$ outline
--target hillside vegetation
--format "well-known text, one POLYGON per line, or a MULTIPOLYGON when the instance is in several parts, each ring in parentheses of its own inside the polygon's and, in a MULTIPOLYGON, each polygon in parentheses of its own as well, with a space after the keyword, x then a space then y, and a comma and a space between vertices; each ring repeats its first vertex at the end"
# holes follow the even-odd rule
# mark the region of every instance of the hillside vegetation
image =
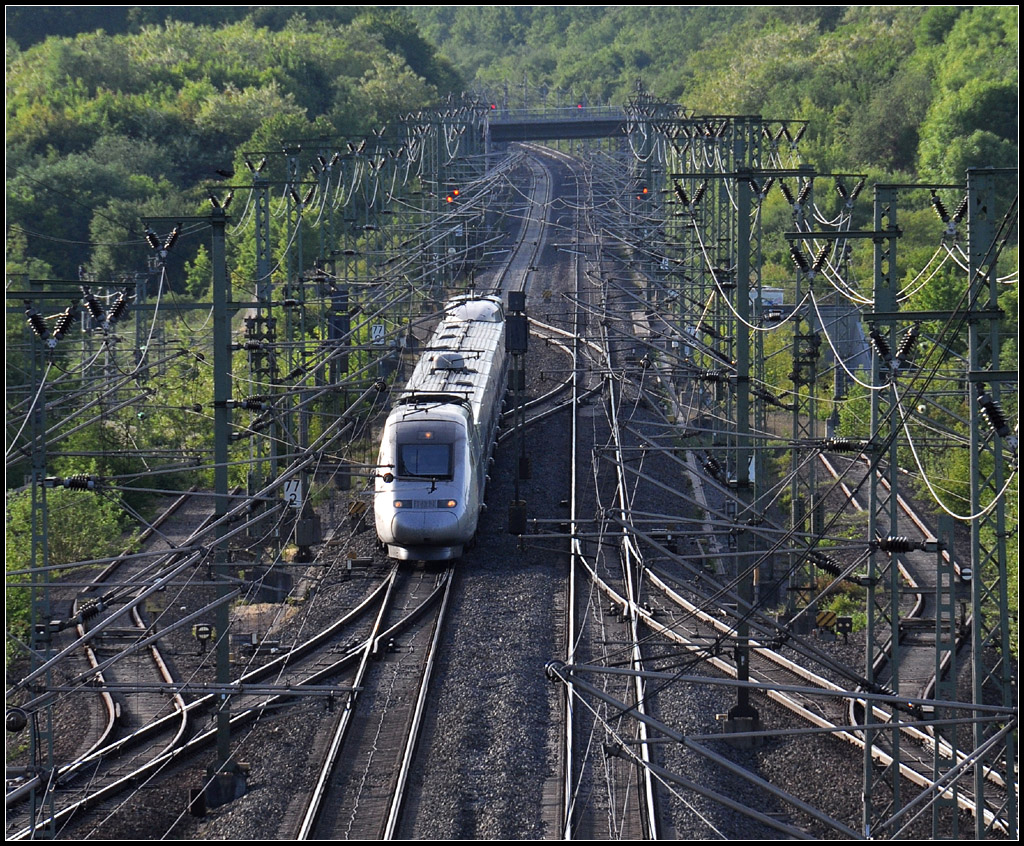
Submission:
POLYGON ((650 93, 705 114, 755 114, 774 119, 808 119, 813 123, 802 150, 822 171, 867 168, 917 175, 924 179, 962 182, 967 166, 1016 166, 1018 13, 1016 7, 728 7, 704 6, 539 7, 422 6, 411 10, 424 33, 477 87, 493 90, 505 87, 512 102, 523 101, 523 84, 569 101, 626 102, 640 81, 650 93))
MULTIPOLYGON (((8 270, 73 280, 81 265, 100 278, 139 268, 140 216, 186 214, 195 211, 188 190, 230 168, 241 150, 279 149, 282 139, 359 137, 387 123, 398 112, 421 108, 463 85, 456 72, 419 35, 413 22, 400 11, 332 7, 307 13, 281 9, 248 11, 220 8, 221 20, 202 23, 176 18, 151 24, 108 9, 110 23, 131 32, 114 33, 100 30, 38 41, 23 49, 7 36, 7 152, 8 270)), ((210 20, 215 10, 182 10, 181 15, 210 20)), ((38 37, 34 29, 15 27, 25 41, 38 37)), ((66 20, 61 15, 50 22, 56 27, 66 20)))
POLYGON ((140 216, 184 214, 195 209, 187 190, 233 165, 240 151, 276 148, 283 138, 358 137, 405 113, 467 88, 515 103, 593 101, 624 103, 641 82, 648 92, 702 113, 745 114, 812 121, 801 147, 805 158, 823 172, 844 170, 961 183, 969 166, 1015 166, 1017 157, 1017 7, 678 7, 426 6, 411 7, 187 7, 9 8, 7 48, 7 266, 35 277, 75 278, 81 266, 101 278, 137 268, 140 216))

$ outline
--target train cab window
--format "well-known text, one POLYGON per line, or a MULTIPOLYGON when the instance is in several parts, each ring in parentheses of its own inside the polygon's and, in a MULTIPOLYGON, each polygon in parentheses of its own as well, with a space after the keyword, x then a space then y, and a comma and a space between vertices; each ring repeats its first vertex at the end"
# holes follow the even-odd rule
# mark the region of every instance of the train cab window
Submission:
POLYGON ((433 443, 429 444, 421 443, 398 444, 398 475, 408 477, 443 478, 451 478, 452 445, 448 444, 433 443))

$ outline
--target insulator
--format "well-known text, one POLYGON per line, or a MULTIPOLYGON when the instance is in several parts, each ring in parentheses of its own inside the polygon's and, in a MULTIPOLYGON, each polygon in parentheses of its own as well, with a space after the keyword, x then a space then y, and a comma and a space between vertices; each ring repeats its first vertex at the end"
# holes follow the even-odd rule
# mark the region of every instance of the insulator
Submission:
POLYGON ((180 235, 180 227, 176 225, 168 236, 163 246, 163 250, 169 250, 174 246, 180 235))
POLYGON ((806 131, 808 124, 803 124, 800 129, 797 133, 792 139, 792 143, 795 144, 799 142, 806 131))
POLYGON ((880 550, 891 553, 907 553, 920 547, 920 544, 913 541, 907 537, 899 536, 893 537, 879 538, 877 543, 880 550))
POLYGON ((685 191, 679 183, 675 181, 674 186, 674 192, 681 205, 688 207, 690 204, 689 199, 685 191))
POLYGON ((264 345, 263 341, 257 340, 250 340, 242 343, 242 349, 248 351, 257 351, 262 349, 264 345))
POLYGON ((68 308, 57 317, 53 331, 54 338, 62 338, 70 329, 75 317, 76 303, 72 303, 68 308))
POLYGON ((968 196, 965 195, 957 207, 953 215, 953 221, 959 223, 963 219, 968 207, 968 196))
POLYGON ((699 326, 700 330, 711 337, 717 340, 722 340, 723 336, 719 332, 709 325, 705 323, 701 323, 699 326))
POLYGON ((833 576, 838 577, 843 572, 844 568, 838 561, 820 552, 811 552, 808 559, 813 562, 817 567, 824 570, 833 576))
POLYGON ((160 250, 160 243, 158 237, 154 231, 147 227, 145 234, 145 240, 152 250, 160 250))
POLYGON ((66 477, 63 481, 63 487, 70 490, 93 490, 96 486, 96 482, 94 478, 86 475, 74 475, 76 476, 66 477))
POLYGON ((851 193, 850 198, 851 201, 856 199, 858 197, 866 183, 865 179, 861 178, 858 182, 851 193))
POLYGON ((799 248, 796 244, 791 244, 790 249, 791 258, 796 265, 802 272, 806 273, 810 271, 810 267, 806 259, 799 248))
POLYGON ((123 292, 119 292, 107 316, 107 323, 113 324, 124 316, 128 306, 127 295, 123 292))
POLYGON ((838 437, 826 439, 823 443, 823 449, 834 452, 847 453, 861 453, 867 451, 870 445, 869 441, 858 441, 846 438, 838 437))
POLYGON ((230 190, 223 202, 222 207, 225 209, 229 208, 233 200, 234 192, 230 190))
POLYGON ((876 352, 882 360, 888 362, 892 359, 891 349, 886 340, 878 330, 873 328, 869 333, 869 337, 876 352))
POLYGON ((298 378, 306 373, 306 369, 302 366, 298 366, 285 376, 283 380, 285 382, 290 382, 298 378))
POLYGON ((699 373, 696 378, 700 380, 715 383, 723 383, 728 381, 729 374, 725 371, 705 370, 699 373))
POLYGON ((765 182, 761 188, 759 195, 762 200, 769 194, 770 189, 774 183, 774 177, 769 177, 765 182))
POLYGON ((302 200, 302 204, 304 205, 308 204, 313 197, 316 190, 316 186, 311 186, 302 200))
POLYGON ((902 362, 908 361, 912 356, 919 338, 919 326, 915 324, 907 332, 901 340, 897 351, 896 358, 902 362))
POLYGON ((819 251, 811 270, 816 273, 820 272, 824 266, 831 248, 829 244, 825 244, 819 251))
POLYGON ((777 397, 765 389, 759 388, 753 390, 753 393, 758 397, 764 400, 768 404, 776 407, 785 408, 785 404, 777 397))
POLYGON ((30 328, 39 338, 44 339, 48 337, 49 331, 44 319, 35 309, 29 306, 25 312, 30 328))
POLYGON ((102 322, 104 317, 103 310, 98 302, 87 286, 82 286, 83 295, 83 304, 93 319, 98 322, 102 322))
POLYGON ((790 205, 793 206, 797 203, 788 185, 780 179, 779 182, 780 189, 783 193, 785 198, 790 205))
POLYGON ((301 204, 301 200, 299 194, 294 188, 290 188, 289 193, 291 197, 296 204, 301 204))
POLYGON ((717 460, 712 457, 708 457, 705 461, 703 465, 704 470, 706 471, 708 475, 715 477, 719 476, 721 472, 721 467, 717 460))
POLYGON ((259 395, 246 398, 238 402, 235 406, 243 409, 253 411, 262 411, 266 409, 266 404, 269 398, 266 396, 259 396, 259 395))
POLYGON ((950 220, 950 216, 946 208, 941 200, 933 190, 931 193, 931 204, 936 213, 944 223, 948 223, 950 220))
POLYGON ((802 206, 806 201, 810 193, 813 182, 808 181, 801 190, 797 198, 796 203, 802 206))
POLYGON ((692 203, 694 206, 700 203, 707 190, 708 184, 706 179, 698 188, 694 196, 692 203))
POLYGON ((1007 438, 1010 434, 1008 423, 1000 406, 988 393, 979 396, 978 402, 982 412, 993 431, 1002 438, 1007 438))
POLYGON ((841 180, 837 178, 836 185, 836 189, 842 199, 849 200, 849 193, 846 188, 844 184, 841 180))

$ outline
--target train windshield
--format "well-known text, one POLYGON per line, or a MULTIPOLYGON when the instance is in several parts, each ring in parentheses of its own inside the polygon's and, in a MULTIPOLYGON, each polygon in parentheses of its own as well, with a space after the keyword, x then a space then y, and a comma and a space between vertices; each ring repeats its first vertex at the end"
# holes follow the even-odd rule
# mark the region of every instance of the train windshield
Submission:
POLYGON ((424 443, 398 444, 398 475, 408 477, 451 478, 451 470, 452 448, 450 444, 424 443))

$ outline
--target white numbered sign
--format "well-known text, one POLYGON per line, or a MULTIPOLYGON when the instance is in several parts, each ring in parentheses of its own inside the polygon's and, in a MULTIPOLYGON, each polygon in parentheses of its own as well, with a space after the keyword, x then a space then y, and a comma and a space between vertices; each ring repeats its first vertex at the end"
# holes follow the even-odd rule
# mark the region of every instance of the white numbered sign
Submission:
POLYGON ((294 478, 286 481, 283 487, 285 501, 292 509, 300 509, 302 505, 302 486, 301 479, 294 478))

